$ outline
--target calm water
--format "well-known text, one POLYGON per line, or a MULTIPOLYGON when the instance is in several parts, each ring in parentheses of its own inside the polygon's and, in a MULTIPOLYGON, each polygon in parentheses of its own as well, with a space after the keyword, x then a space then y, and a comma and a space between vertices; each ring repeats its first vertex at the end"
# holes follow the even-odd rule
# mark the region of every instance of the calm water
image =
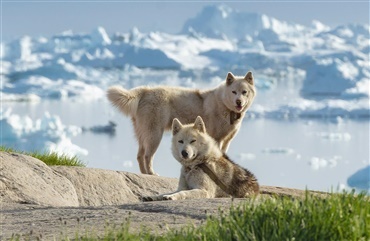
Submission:
MULTIPOLYGON (((355 172, 369 164, 369 121, 355 121, 345 120, 341 122, 322 120, 302 120, 286 121, 263 119, 245 119, 240 131, 231 144, 228 154, 234 161, 251 170, 257 177, 262 185, 269 185, 289 187, 302 189, 306 188, 326 191, 332 189, 336 190, 339 186, 345 184, 348 177, 355 172)), ((3 103, 3 108, 11 107, 16 114, 27 115, 34 119, 42 117, 45 111, 61 116, 62 124, 89 127, 96 125, 105 125, 111 120, 118 124, 116 135, 85 133, 71 139, 73 143, 89 151, 88 156, 80 157, 91 167, 139 173, 139 169, 136 160, 137 145, 130 120, 113 109, 108 102, 102 100, 93 102, 55 101, 43 101, 37 104, 25 103, 3 103)), ((171 133, 166 133, 163 138, 154 160, 154 169, 160 176, 178 177, 180 170, 180 166, 170 152, 171 133)))

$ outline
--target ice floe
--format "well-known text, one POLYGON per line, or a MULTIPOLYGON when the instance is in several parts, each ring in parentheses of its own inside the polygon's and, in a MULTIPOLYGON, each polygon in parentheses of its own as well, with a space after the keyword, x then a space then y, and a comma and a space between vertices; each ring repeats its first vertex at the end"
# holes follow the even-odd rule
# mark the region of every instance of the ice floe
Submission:
POLYGON ((334 157, 327 159, 316 157, 312 157, 310 161, 309 160, 309 164, 313 170, 318 170, 320 169, 329 167, 330 168, 336 167, 338 163, 338 161, 342 159, 342 157, 338 156, 334 156, 334 157))
POLYGON ((356 188, 360 190, 367 191, 369 194, 370 192, 370 165, 367 166, 357 171, 350 176, 347 180, 347 184, 351 187, 356 188))
MULTIPOLYGON (((109 35, 103 27, 98 27, 89 33, 75 33, 68 31, 49 37, 36 37, 24 36, 1 44, 4 49, 1 57, 4 85, 1 91, 6 94, 31 95, 47 98, 85 97, 87 92, 93 92, 96 99, 104 96, 98 93, 109 85, 119 83, 131 88, 138 85, 131 80, 121 79, 121 75, 131 75, 134 70, 128 66, 155 71, 161 70, 166 71, 171 70, 178 73, 176 83, 189 81, 197 84, 201 81, 207 83, 215 77, 224 78, 228 71, 244 73, 249 70, 253 70, 257 76, 263 76, 270 72, 270 80, 257 85, 262 88, 269 88, 276 78, 282 70, 291 73, 283 77, 288 81, 295 82, 305 76, 301 90, 302 96, 306 98, 317 97, 347 99, 369 98, 370 69, 368 52, 369 26, 352 24, 331 28, 317 21, 308 26, 281 21, 263 14, 242 12, 223 5, 206 6, 197 16, 188 20, 179 34, 171 34, 160 32, 141 33, 136 27, 127 33, 116 33, 109 35), (202 79, 198 78, 201 71, 202 79)), ((15 100, 10 98, 3 100, 15 100)))
POLYGON ((75 126, 67 126, 63 124, 59 116, 50 114, 47 111, 42 118, 34 120, 27 116, 21 116, 13 113, 10 108, 5 111, 1 110, 0 122, 2 129, 2 145, 9 146, 24 151, 44 151, 55 152, 71 156, 77 155, 79 156, 88 154, 87 150, 72 143, 71 138, 82 133, 82 128, 75 126))

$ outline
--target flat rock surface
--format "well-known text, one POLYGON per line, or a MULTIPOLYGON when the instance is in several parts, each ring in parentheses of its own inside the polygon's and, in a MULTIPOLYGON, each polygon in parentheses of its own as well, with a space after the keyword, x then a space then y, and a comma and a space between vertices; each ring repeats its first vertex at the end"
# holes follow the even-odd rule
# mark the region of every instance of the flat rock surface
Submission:
MULTIPOLYGON (((33 240, 39 238, 43 240, 59 240, 66 237, 73 238, 77 236, 88 234, 101 236, 110 228, 118 228, 123 224, 130 220, 130 232, 138 231, 142 226, 155 233, 161 233, 171 228, 179 228, 188 225, 198 225, 206 219, 207 215, 213 214, 217 216, 219 207, 228 208, 232 203, 231 199, 201 199, 197 200, 167 201, 158 202, 127 204, 110 206, 90 207, 43 207, 30 205, 21 207, 17 206, 13 206, 3 207, 1 214, 1 223, 2 229, 1 240, 6 239, 16 234, 21 236, 21 239, 29 239, 33 240)), ((243 201, 242 199, 234 199, 233 203, 239 203, 243 201)))
MULTIPOLYGON (((80 167, 48 166, 34 158, 24 155, 13 153, 0 152, 1 163, 0 168, 0 195, 1 199, 0 224, 0 240, 7 240, 13 236, 18 237, 22 240, 52 240, 73 239, 81 235, 102 236, 110 229, 117 229, 130 220, 130 231, 134 232, 143 227, 155 233, 161 233, 166 231, 170 228, 179 228, 188 225, 199 225, 206 220, 207 215, 218 215, 219 209, 227 209, 232 205, 238 205, 251 199, 233 199, 229 198, 211 199, 202 199, 175 201, 149 202, 144 203, 139 200, 143 196, 171 192, 176 190, 178 181, 176 178, 169 178, 107 170, 80 167)), ((257 200, 270 197, 274 195, 299 197, 304 195, 305 191, 286 188, 261 186, 261 194, 257 200)))

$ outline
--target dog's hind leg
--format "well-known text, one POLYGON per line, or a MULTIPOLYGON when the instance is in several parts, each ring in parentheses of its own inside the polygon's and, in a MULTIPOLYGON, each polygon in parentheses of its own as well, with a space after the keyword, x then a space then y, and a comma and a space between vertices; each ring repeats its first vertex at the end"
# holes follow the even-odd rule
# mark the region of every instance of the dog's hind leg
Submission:
POLYGON ((161 141, 164 130, 162 129, 158 130, 152 130, 150 138, 147 138, 144 142, 144 146, 145 152, 144 156, 146 172, 147 174, 156 175, 158 175, 154 172, 153 167, 153 158, 156 151, 161 141))
POLYGON ((137 160, 139 165, 140 171, 143 174, 147 174, 147 172, 145 162, 144 156, 145 152, 144 146, 143 145, 141 141, 139 144, 139 149, 137 155, 137 160))
POLYGON ((137 160, 139 165, 140 171, 143 174, 148 174, 146 167, 145 158, 145 148, 144 144, 145 136, 142 131, 144 130, 140 129, 140 125, 137 122, 135 118, 132 118, 133 125, 134 127, 135 133, 138 143, 139 147, 137 155, 137 160))

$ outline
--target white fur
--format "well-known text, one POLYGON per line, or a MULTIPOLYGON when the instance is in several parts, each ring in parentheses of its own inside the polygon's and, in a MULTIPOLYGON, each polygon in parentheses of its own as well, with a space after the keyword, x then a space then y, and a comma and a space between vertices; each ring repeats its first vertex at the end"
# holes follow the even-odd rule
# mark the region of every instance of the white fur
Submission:
POLYGON ((173 119, 177 118, 183 123, 192 123, 197 116, 201 116, 206 123, 208 132, 216 141, 223 152, 227 151, 230 142, 236 134, 239 129, 245 113, 252 103, 256 93, 252 72, 248 72, 245 77, 236 77, 229 72, 226 78, 226 81, 214 89, 201 91, 200 90, 175 87, 160 86, 158 87, 140 87, 129 90, 116 86, 110 87, 107 92, 108 99, 126 115, 131 116, 139 146, 137 157, 141 172, 145 174, 155 174, 152 165, 152 159, 159 145, 164 131, 170 129, 173 119), (231 124, 230 119, 230 112, 240 113, 240 118, 231 124))
POLYGON ((258 183, 253 174, 231 161, 222 153, 214 139, 207 134, 204 123, 201 117, 198 116, 194 124, 182 125, 178 119, 173 120, 172 130, 173 134, 172 143, 172 153, 176 160, 180 162, 182 166, 180 175, 178 188, 176 192, 155 196, 143 197, 143 201, 152 201, 171 200, 190 199, 205 198, 228 197, 229 195, 216 184, 208 174, 206 174, 200 165, 206 165, 225 185, 231 189, 236 187, 237 191, 233 193, 237 197, 245 197, 253 194, 257 194, 259 189, 258 183))

